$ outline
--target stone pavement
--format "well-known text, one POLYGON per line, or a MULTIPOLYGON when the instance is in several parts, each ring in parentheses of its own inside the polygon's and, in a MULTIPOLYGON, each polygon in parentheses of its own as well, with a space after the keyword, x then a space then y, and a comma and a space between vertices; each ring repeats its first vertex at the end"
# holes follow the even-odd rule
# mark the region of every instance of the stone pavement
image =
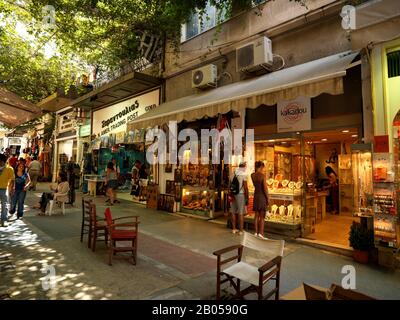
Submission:
MULTIPOLYGON (((145 208, 144 206, 123 200, 111 208, 114 217, 136 214, 140 215, 138 262, 135 267, 126 260, 114 260, 112 267, 107 264, 107 251, 104 243, 98 242, 95 253, 87 248, 87 242, 80 243, 81 205, 81 197, 78 193, 75 207, 67 207, 67 216, 55 215, 50 217, 37 216, 38 211, 32 208, 49 184, 41 184, 38 192, 30 192, 26 201, 25 219, 11 222, 9 227, 0 229, 0 294, 7 293, 11 299, 213 299, 215 292, 216 258, 211 254, 215 250, 240 242, 240 236, 231 234, 224 225, 145 208), (49 289, 45 285, 52 284, 48 275, 53 266, 55 272, 54 287, 49 289), (47 265, 52 267, 43 269, 47 265)), ((306 282, 328 288, 332 282, 340 284, 343 276, 341 272, 343 265, 353 265, 357 270, 356 289, 380 299, 400 299, 400 273, 377 267, 357 264, 350 258, 291 242, 286 242, 281 279, 281 296, 306 282)), ((98 215, 103 214, 105 207, 105 197, 97 197, 96 202, 98 215)))

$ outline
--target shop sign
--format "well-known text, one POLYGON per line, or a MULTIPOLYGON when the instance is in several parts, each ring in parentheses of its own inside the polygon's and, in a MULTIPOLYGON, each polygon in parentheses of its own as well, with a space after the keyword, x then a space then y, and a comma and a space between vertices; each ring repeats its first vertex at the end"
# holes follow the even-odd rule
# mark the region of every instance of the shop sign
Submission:
POLYGON ((379 153, 388 153, 389 151, 389 136, 387 135, 384 135, 380 136, 374 136, 374 152, 379 153))
POLYGON ((93 112, 92 134, 103 136, 110 133, 125 132, 127 127, 127 123, 134 120, 145 113, 157 107, 159 103, 159 89, 147 93, 124 101, 116 104, 93 112))
POLYGON ((84 125, 80 127, 79 134, 80 137, 85 137, 90 135, 91 125, 89 124, 85 125, 84 125))
POLYGON ((277 114, 278 132, 291 132, 304 131, 311 130, 311 98, 302 96, 290 101, 282 101, 278 102, 277 107, 277 114))
POLYGON ((73 111, 70 112, 66 114, 60 115, 59 116, 59 122, 58 120, 59 128, 59 133, 61 133, 69 131, 74 130, 74 125, 72 120, 73 118, 73 111))

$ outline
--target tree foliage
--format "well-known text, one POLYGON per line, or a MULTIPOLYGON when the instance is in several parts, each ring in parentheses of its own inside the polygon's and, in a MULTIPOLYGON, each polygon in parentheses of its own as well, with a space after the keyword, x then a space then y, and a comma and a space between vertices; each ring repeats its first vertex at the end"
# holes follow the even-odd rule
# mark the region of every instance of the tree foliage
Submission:
MULTIPOLYGON (((4 19, 23 21, 29 34, 35 39, 34 44, 30 41, 22 39, 12 31, 15 26, 0 26, 0 80, 10 89, 25 98, 35 102, 53 93, 58 86, 68 86, 72 81, 73 75, 80 67, 69 62, 80 61, 87 65, 95 66, 100 71, 136 61, 141 57, 140 41, 143 34, 153 35, 178 46, 182 24, 186 22, 196 10, 204 12, 208 4, 216 6, 218 10, 228 15, 252 6, 252 0, 60 0, 0 0, 0 13, 4 19), (56 57, 47 60, 43 54, 43 46, 50 41, 54 41, 60 54, 56 57), (43 10, 52 6, 55 10, 55 18, 54 25, 48 10, 43 10)), ((289 0, 303 3, 308 0, 289 0)))

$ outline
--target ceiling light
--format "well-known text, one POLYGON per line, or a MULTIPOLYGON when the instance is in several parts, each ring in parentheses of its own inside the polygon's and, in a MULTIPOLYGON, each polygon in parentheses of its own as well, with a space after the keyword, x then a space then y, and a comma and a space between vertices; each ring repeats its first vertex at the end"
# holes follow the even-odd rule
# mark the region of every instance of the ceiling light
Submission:
POLYGON ((342 133, 349 133, 349 130, 342 130, 342 133))
POLYGON ((269 142, 275 142, 275 140, 273 139, 269 140, 267 141, 269 142))
POLYGON ((326 138, 322 138, 324 139, 322 139, 320 140, 324 142, 328 140, 326 138))
POLYGON ((357 134, 353 134, 351 137, 355 138, 359 136, 357 134))

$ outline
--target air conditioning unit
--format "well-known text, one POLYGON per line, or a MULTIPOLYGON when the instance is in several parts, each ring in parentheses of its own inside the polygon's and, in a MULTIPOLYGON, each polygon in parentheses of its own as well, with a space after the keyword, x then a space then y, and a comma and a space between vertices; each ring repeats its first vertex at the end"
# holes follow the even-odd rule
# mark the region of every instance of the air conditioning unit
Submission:
POLYGON ((254 41, 240 47, 236 48, 236 66, 237 72, 244 71, 256 71, 262 68, 271 67, 273 63, 272 42, 269 38, 264 36, 254 41))
POLYGON ((208 64, 208 65, 202 67, 194 70, 192 72, 192 88, 199 88, 212 87, 216 87, 217 81, 217 66, 212 64, 208 64))

